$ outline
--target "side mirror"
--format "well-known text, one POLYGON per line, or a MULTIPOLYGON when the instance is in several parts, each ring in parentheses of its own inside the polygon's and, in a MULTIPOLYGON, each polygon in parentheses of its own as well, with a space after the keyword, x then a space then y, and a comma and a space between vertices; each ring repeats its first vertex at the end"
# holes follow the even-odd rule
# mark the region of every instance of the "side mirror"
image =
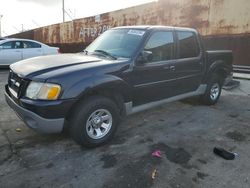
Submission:
POLYGON ((144 51, 140 52, 139 56, 137 57, 136 62, 140 65, 146 63, 150 61, 152 61, 153 55, 151 51, 147 51, 143 50, 144 51))

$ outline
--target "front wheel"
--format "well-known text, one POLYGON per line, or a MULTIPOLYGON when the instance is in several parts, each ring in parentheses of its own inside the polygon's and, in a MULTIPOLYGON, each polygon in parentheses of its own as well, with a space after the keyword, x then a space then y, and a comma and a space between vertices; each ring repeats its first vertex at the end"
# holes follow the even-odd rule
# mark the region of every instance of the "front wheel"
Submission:
POLYGON ((201 96, 201 102, 207 105, 212 105, 216 104, 219 99, 219 98, 221 94, 222 86, 223 82, 221 78, 216 74, 214 75, 212 75, 212 77, 209 82, 207 86, 207 88, 205 94, 201 96))
POLYGON ((107 98, 99 96, 95 96, 89 98, 82 102, 80 102, 74 111, 73 115, 70 119, 69 129, 72 138, 78 143, 86 147, 96 147, 103 144, 112 138, 119 122, 119 115, 117 105, 111 100, 107 98))

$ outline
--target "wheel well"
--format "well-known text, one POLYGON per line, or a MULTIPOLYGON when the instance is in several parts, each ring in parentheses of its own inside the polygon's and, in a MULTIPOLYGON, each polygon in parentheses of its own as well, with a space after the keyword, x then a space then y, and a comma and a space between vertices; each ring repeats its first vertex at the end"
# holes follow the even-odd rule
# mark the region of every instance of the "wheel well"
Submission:
POLYGON ((215 72, 215 74, 217 74, 222 80, 222 82, 223 84, 227 76, 227 72, 223 69, 221 67, 219 70, 218 68, 215 72))
POLYGON ((97 90, 92 90, 88 92, 81 96, 71 108, 67 114, 66 119, 66 120, 70 120, 69 119, 72 113, 74 113, 74 110, 79 103, 84 100, 85 100, 91 96, 102 96, 110 99, 115 102, 119 110, 119 115, 120 113, 121 117, 125 115, 124 101, 124 97, 120 93, 112 91, 111 89, 95 89, 97 90))

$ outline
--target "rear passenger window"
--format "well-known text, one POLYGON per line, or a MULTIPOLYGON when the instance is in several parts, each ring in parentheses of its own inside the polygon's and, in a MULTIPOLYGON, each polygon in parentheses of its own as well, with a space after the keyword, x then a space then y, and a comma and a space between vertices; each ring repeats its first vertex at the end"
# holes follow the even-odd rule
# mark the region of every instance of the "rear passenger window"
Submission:
POLYGON ((195 34, 192 32, 178 31, 177 33, 179 41, 179 57, 180 59, 185 58, 190 58, 199 56, 200 51, 199 48, 196 38, 195 34))
POLYGON ((152 59, 149 63, 161 61, 164 61, 173 59, 174 49, 174 41, 172 32, 168 31, 160 31, 152 34, 152 35, 146 44, 146 45, 144 48, 145 51, 149 51, 152 52, 152 59))
POLYGON ((41 48, 41 45, 37 43, 29 41, 23 41, 23 44, 24 48, 41 48))

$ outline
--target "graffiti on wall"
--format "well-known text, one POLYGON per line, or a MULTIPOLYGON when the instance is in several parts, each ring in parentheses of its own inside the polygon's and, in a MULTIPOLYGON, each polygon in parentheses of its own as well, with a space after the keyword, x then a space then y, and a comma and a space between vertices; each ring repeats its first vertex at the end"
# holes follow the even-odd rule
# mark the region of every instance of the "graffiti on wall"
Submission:
POLYGON ((99 35, 111 28, 111 26, 109 25, 99 25, 101 26, 93 27, 87 27, 89 28, 82 27, 80 28, 79 37, 82 38, 88 37, 89 39, 89 37, 94 38, 98 37, 99 35))

